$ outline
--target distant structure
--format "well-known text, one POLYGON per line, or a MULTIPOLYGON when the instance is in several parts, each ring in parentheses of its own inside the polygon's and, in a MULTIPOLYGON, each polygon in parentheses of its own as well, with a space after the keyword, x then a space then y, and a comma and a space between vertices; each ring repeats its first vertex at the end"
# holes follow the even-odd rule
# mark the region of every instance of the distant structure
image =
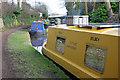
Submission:
POLYGON ((49 19, 60 19, 61 20, 61 24, 65 18, 66 20, 66 15, 62 14, 51 14, 47 17, 49 17, 49 19))

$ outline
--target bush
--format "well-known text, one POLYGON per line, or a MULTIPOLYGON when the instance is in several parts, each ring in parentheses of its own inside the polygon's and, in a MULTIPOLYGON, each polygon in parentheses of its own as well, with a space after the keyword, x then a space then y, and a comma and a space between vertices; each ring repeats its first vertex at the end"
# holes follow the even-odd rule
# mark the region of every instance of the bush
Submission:
POLYGON ((15 20, 12 16, 6 16, 6 15, 2 17, 3 19, 4 26, 9 27, 16 25, 14 24, 15 20))
MULTIPOLYGON (((102 5, 97 8, 97 9, 93 11, 88 14, 90 18, 90 23, 98 23, 105 22, 108 17, 108 13, 106 9, 106 4, 104 2, 102 5)), ((117 13, 118 15, 119 11, 118 13, 119 9, 119 3, 117 2, 111 2, 111 7, 113 11, 113 13, 117 13)))
POLYGON ((100 23, 105 21, 108 17, 105 5, 105 3, 103 4, 102 5, 98 7, 99 8, 93 11, 88 14, 90 18, 90 23, 100 23))
POLYGON ((111 7, 113 11, 113 13, 116 13, 116 11, 118 15, 119 11, 119 2, 111 2, 111 7))
POLYGON ((39 17, 35 15, 31 16, 32 15, 29 15, 25 17, 24 16, 20 14, 16 16, 15 14, 7 15, 9 14, 5 15, 1 18, 3 18, 3 22, 5 27, 11 27, 22 24, 27 25, 28 24, 32 24, 30 23, 34 21, 37 20, 35 21, 39 20, 39 17))

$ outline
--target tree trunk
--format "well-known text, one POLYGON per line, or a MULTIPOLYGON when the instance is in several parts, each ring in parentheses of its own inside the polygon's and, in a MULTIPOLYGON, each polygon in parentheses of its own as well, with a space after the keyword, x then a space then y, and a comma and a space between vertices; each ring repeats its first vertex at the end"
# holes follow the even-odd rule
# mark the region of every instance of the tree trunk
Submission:
POLYGON ((3 16, 5 14, 6 10, 6 6, 8 6, 8 0, 1 0, 1 16, 3 16))
POLYGON ((85 1, 85 14, 88 15, 88 10, 87 1, 85 1))
POLYGON ((96 6, 96 0, 94 0, 93 9, 92 11, 94 11, 96 6))
POLYGON ((106 2, 106 9, 108 13, 109 16, 112 16, 113 14, 113 13, 110 2, 109 0, 106 0, 105 4, 106 2))
POLYGON ((119 16, 120 14, 120 0, 119 2, 119 16))
POLYGON ((17 0, 18 6, 19 9, 20 7, 20 0, 17 0))
POLYGON ((72 4, 72 11, 71 9, 72 13, 72 16, 74 14, 73 11, 74 7, 73 9, 74 3, 73 1, 72 4))
POLYGON ((13 0, 12 1, 12 7, 14 4, 13 0))
POLYGON ((26 0, 22 0, 22 9, 26 9, 26 0))

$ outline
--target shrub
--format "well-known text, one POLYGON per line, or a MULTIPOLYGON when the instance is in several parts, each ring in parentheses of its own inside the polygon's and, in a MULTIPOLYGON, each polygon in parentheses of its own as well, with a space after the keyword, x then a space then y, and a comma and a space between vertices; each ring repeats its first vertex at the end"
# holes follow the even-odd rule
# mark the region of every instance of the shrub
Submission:
POLYGON ((111 2, 111 7, 113 11, 113 13, 117 12, 118 15, 119 11, 119 2, 111 2))
MULTIPOLYGON (((88 14, 90 18, 90 23, 98 23, 105 22, 108 17, 108 13, 106 9, 106 4, 104 2, 103 4, 96 9, 97 10, 92 11, 88 14)), ((118 13, 119 9, 119 3, 117 2, 111 2, 111 7, 113 11, 113 13, 118 13)))
POLYGON ((103 4, 102 5, 98 7, 99 8, 93 11, 88 14, 90 18, 90 23, 98 23, 96 22, 100 23, 105 21, 108 17, 105 5, 105 3, 103 4))

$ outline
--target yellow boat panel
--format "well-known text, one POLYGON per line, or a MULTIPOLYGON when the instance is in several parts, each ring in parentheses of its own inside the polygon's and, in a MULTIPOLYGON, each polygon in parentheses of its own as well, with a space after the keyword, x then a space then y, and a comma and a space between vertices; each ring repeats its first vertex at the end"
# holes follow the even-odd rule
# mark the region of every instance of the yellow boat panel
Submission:
MULTIPOLYGON (((119 56, 118 53, 118 39, 120 39, 120 37, 116 35, 111 35, 100 33, 106 30, 101 31, 94 31, 84 30, 65 29, 57 27, 58 28, 53 27, 49 27, 48 32, 48 36, 46 46, 43 45, 43 49, 42 50, 45 55, 52 59, 59 64, 72 73, 79 78, 118 78, 118 57, 119 56), (93 64, 92 60, 102 60, 98 62, 99 63, 93 64), (101 50, 101 53, 96 53, 98 49, 101 50), (89 53, 91 49, 96 50, 90 53, 89 53), (91 63, 87 58, 88 56, 91 61, 91 63), (63 43, 65 44, 60 44, 63 43), (97 64, 99 65, 96 65, 97 64)), ((107 30, 109 29, 105 29, 107 30)))

